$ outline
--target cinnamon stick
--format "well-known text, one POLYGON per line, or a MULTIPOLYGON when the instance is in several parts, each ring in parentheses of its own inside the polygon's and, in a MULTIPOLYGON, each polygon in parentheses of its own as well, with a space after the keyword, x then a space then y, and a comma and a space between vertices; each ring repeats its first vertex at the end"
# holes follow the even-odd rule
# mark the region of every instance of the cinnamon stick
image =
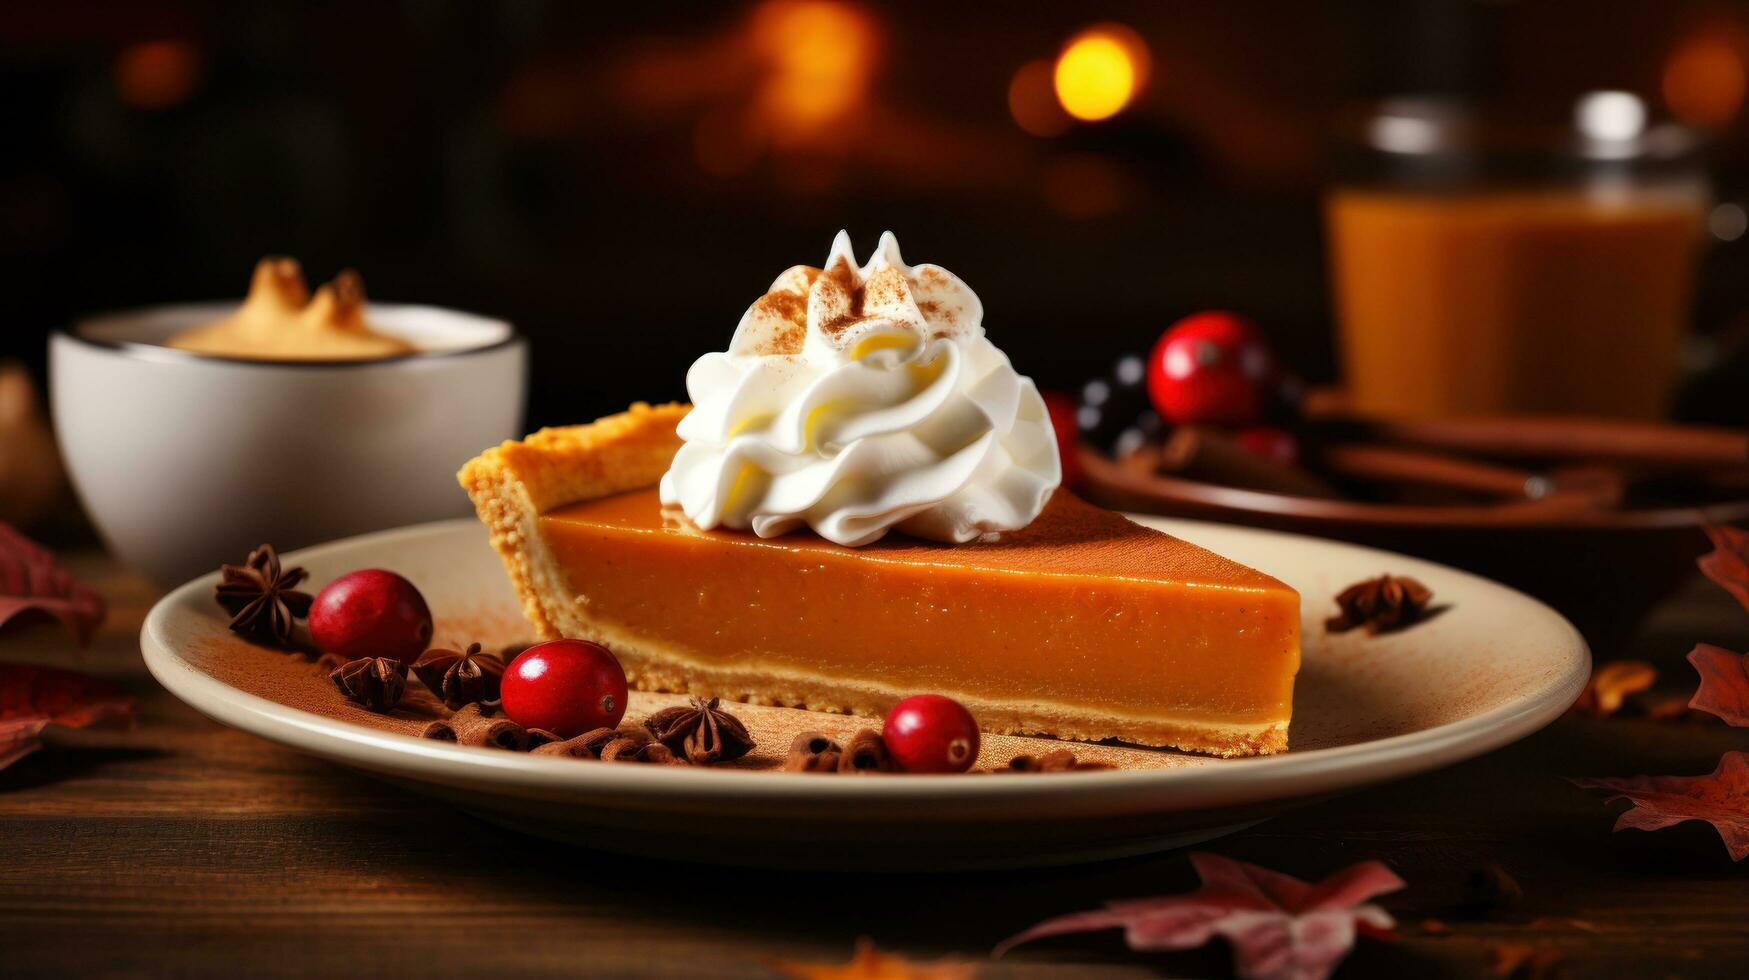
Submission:
POLYGON ((1625 492, 1625 482, 1619 472, 1601 467, 1570 467, 1541 474, 1513 467, 1422 450, 1388 445, 1342 444, 1325 446, 1320 455, 1324 467, 1345 477, 1376 482, 1442 487, 1506 498, 1543 499, 1560 492, 1584 495, 1602 507, 1618 506, 1625 492))
POLYGON ((568 740, 550 742, 533 747, 530 753, 544 755, 554 755, 580 759, 599 760, 605 746, 620 736, 616 729, 604 727, 592 730, 568 740))
POLYGON ((1685 469, 1738 468, 1749 466, 1749 432, 1726 428, 1603 419, 1548 416, 1514 416, 1427 420, 1369 418, 1335 413, 1323 419, 1358 438, 1390 442, 1427 449, 1500 458, 1529 458, 1606 461, 1624 464, 1685 469))
POLYGON ((1336 498, 1340 496, 1331 486, 1300 467, 1265 458, 1246 449, 1226 434, 1212 429, 1182 425, 1174 430, 1159 450, 1156 464, 1159 471, 1222 485, 1305 497, 1336 498))

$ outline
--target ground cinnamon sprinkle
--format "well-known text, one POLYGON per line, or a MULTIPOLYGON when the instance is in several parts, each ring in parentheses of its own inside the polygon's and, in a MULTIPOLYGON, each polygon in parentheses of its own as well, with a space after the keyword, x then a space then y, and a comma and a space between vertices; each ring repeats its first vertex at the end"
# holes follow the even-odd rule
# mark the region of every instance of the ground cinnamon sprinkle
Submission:
MULTIPOLYGON (((935 300, 925 300, 918 303, 918 309, 928 320, 937 321, 945 327, 953 327, 957 325, 957 315, 956 311, 935 300)), ((938 329, 934 335, 938 337, 945 336, 946 331, 938 329)))
POLYGON ((856 314, 848 314, 825 321, 822 325, 822 331, 835 340, 851 328, 872 318, 866 315, 856 314))
POLYGON ((833 301, 842 297, 843 312, 822 323, 820 330, 835 341, 849 327, 864 319, 865 287, 856 280, 856 273, 846 260, 840 259, 811 287, 820 293, 825 305, 836 306, 841 304, 833 301))
POLYGON ((785 292, 771 292, 754 302, 754 309, 768 318, 783 321, 766 337, 761 339, 755 348, 755 353, 762 355, 780 355, 801 353, 805 342, 807 299, 805 294, 785 292))
MULTIPOLYGON (((754 354, 764 356, 792 355, 801 353, 805 344, 809 306, 817 295, 823 308, 835 313, 822 319, 818 327, 834 344, 842 344, 847 333, 858 325, 876 317, 868 312, 871 307, 891 307, 915 297, 912 284, 905 274, 894 268, 882 268, 864 281, 859 281, 859 271, 842 257, 825 271, 806 267, 806 286, 794 280, 793 269, 778 280, 772 291, 755 301, 750 311, 766 334, 748 341, 754 354)), ((956 326, 957 310, 936 300, 926 300, 916 304, 923 316, 949 327, 956 326)), ((930 281, 947 281, 937 272, 930 281)))
POLYGON ((897 303, 907 295, 909 291, 903 275, 894 269, 888 268, 875 273, 864 284, 856 305, 859 311, 864 310, 871 306, 884 306, 897 303))

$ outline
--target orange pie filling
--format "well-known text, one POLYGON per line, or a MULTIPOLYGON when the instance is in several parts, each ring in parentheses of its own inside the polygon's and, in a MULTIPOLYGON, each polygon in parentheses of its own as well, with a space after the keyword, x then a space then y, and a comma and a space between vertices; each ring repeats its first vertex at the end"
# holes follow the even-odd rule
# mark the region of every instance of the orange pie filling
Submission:
POLYGON ((991 541, 947 547, 894 535, 855 550, 803 533, 768 540, 734 531, 701 531, 663 510, 652 487, 560 506, 539 517, 539 534, 575 605, 545 612, 560 632, 610 644, 639 687, 713 694, 733 699, 877 715, 909 693, 940 692, 966 703, 986 730, 1122 740, 1233 755, 1284 750, 1299 652, 1299 601, 1295 591, 1263 574, 1059 492, 1034 524, 991 541))

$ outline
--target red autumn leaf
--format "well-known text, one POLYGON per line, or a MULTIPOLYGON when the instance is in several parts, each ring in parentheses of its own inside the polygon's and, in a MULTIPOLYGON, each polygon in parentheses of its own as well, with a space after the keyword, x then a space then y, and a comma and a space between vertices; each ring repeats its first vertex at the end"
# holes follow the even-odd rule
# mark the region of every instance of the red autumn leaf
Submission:
POLYGON ((102 596, 76 579, 61 567, 49 551, 19 533, 8 524, 0 521, 0 628, 26 614, 47 615, 59 620, 74 636, 82 647, 104 619, 106 609, 102 596))
POLYGON ((870 940, 865 937, 858 940, 856 951, 849 963, 832 963, 767 959, 766 964, 775 974, 795 980, 973 980, 980 971, 976 964, 955 960, 916 961, 894 954, 883 953, 876 949, 870 940))
POLYGON ((1736 598, 1749 611, 1749 531, 1725 525, 1706 525, 1704 529, 1714 546, 1715 550, 1699 558, 1697 562, 1702 572, 1736 598))
POLYGON ((1202 851, 1189 856, 1204 885, 1187 894, 1108 903, 1106 908, 1053 918, 1001 943, 994 952, 999 956, 1016 945, 1043 937, 1123 927, 1127 945, 1137 951, 1175 951, 1199 947, 1219 936, 1234 948, 1237 975, 1248 980, 1323 980, 1351 950, 1357 932, 1379 938, 1391 937, 1395 922, 1385 910, 1365 900, 1403 888, 1406 884, 1380 861, 1366 861, 1343 870, 1314 885, 1276 872, 1202 851))
POLYGON ((71 671, 17 664, 0 664, 0 770, 42 747, 42 732, 51 724, 71 728, 106 727, 131 727, 134 702, 113 684, 71 671))
POLYGON ((1749 727, 1749 655, 1739 654, 1708 644, 1700 644, 1688 655, 1688 659, 1700 675, 1699 687, 1688 707, 1716 715, 1733 727, 1749 727))
POLYGON ((1726 752, 1712 774, 1694 777, 1662 776, 1640 776, 1620 778, 1578 778, 1570 780, 1581 788, 1602 790, 1614 793, 1607 802, 1627 798, 1635 805, 1621 815, 1614 827, 1615 831, 1631 828, 1653 831, 1694 819, 1709 822, 1716 828, 1735 862, 1749 855, 1749 752, 1726 752))

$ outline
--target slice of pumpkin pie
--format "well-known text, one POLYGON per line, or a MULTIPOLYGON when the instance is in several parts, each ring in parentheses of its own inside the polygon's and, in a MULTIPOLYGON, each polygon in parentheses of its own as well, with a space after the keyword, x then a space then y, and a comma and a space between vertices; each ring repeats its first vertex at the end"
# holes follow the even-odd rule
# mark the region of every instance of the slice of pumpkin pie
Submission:
POLYGON ((641 406, 587 425, 549 429, 486 451, 460 474, 541 637, 582 637, 611 647, 636 687, 876 716, 913 692, 940 692, 962 702, 988 731, 1127 741, 1237 757, 1285 750, 1299 653, 1299 598, 1291 588, 1260 572, 1082 501, 1058 486, 1059 463, 1047 416, 1035 390, 984 337, 977 297, 939 266, 905 267, 889 235, 867 266, 856 267, 842 236, 824 268, 791 268, 748 312, 728 352, 702 357, 687 377, 695 405, 641 406))

